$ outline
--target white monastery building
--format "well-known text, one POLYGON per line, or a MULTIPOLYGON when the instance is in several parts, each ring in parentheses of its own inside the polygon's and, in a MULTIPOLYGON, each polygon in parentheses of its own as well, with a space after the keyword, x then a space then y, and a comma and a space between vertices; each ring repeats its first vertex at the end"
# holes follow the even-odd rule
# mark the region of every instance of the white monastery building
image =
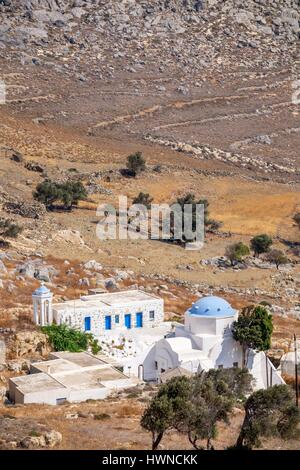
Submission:
POLYGON ((93 294, 82 297, 78 299, 61 303, 52 304, 52 299, 53 295, 45 285, 41 285, 32 295, 34 311, 34 322, 38 325, 42 326, 54 323, 61 324, 65 323, 71 327, 77 328, 83 331, 90 332, 96 336, 101 336, 107 332, 123 329, 128 330, 138 328, 156 327, 162 323, 164 319, 163 299, 159 298, 140 290, 133 290, 110 293, 93 294))
MULTIPOLYGON (((241 345, 234 340, 231 329, 233 322, 237 320, 238 314, 225 299, 213 296, 204 297, 195 302, 185 313, 184 324, 164 322, 164 310, 163 299, 140 290, 132 290, 109 293, 91 292, 79 299, 52 304, 53 295, 45 285, 41 285, 33 294, 33 310, 35 323, 41 326, 53 323, 64 324, 91 333, 99 340, 107 360, 113 361, 123 372, 119 372, 102 362, 98 363, 96 358, 83 361, 84 365, 69 353, 55 353, 52 360, 32 365, 32 375, 10 379, 11 395, 20 402, 57 403, 62 399, 73 401, 80 401, 91 397, 104 398, 113 389, 129 386, 131 380, 139 380, 160 382, 177 373, 189 375, 215 368, 243 367, 243 353, 241 345)), ((284 382, 279 372, 271 363, 264 352, 256 352, 251 350, 248 356, 247 367, 254 378, 254 389, 264 388, 284 382)))

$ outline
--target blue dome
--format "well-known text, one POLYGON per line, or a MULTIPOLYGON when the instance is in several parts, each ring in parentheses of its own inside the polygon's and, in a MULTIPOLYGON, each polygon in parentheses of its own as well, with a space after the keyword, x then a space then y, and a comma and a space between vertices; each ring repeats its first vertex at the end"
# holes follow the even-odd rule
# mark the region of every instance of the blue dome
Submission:
POLYGON ((49 294, 50 292, 50 290, 44 285, 42 285, 34 291, 33 295, 38 295, 49 294))
POLYGON ((235 311, 227 301, 219 297, 215 296, 207 296, 209 297, 204 297, 195 302, 192 306, 188 311, 190 315, 200 316, 207 317, 215 318, 232 317, 235 315, 235 311))

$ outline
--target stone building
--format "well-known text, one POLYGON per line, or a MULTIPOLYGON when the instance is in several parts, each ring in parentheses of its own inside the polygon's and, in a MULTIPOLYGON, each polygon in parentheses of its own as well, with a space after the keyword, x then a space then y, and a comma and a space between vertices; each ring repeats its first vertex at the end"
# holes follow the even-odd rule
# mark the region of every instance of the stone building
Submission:
POLYGON ((160 298, 140 290, 132 290, 109 293, 93 294, 83 296, 79 299, 52 304, 52 292, 44 285, 42 285, 32 294, 34 310, 34 322, 42 326, 54 323, 59 324, 66 324, 72 327, 91 333, 96 336, 101 336, 114 331, 155 327, 163 323, 164 317, 163 300, 160 298))

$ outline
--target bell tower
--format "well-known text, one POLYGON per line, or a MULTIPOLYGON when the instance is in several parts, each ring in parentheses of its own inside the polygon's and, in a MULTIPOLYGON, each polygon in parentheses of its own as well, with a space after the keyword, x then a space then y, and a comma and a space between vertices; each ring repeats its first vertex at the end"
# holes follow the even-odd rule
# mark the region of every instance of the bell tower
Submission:
POLYGON ((34 323, 40 326, 44 326, 52 324, 53 322, 52 302, 53 296, 52 292, 44 285, 44 282, 42 282, 40 287, 35 290, 32 295, 33 305, 33 317, 34 323))

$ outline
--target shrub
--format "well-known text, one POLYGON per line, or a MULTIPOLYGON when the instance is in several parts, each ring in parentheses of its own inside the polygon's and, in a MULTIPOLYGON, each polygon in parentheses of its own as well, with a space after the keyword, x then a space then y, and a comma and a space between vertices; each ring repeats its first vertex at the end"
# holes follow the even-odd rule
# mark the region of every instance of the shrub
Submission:
POLYGON ((111 416, 109 414, 105 413, 102 413, 94 415, 94 419, 97 420, 106 420, 111 418, 111 416))
POLYGON ((13 238, 17 238, 18 235, 22 232, 23 228, 17 224, 14 223, 6 219, 2 219, 1 221, 0 219, 0 235, 4 237, 13 238))
POLYGON ((225 254, 230 261, 232 266, 237 262, 241 262, 245 256, 249 255, 250 251, 247 245, 243 244, 242 242, 238 242, 230 245, 226 248, 225 254))
POLYGON ((127 161, 127 167, 129 171, 133 176, 137 176, 137 175, 146 169, 146 162, 144 158, 143 157, 141 152, 135 152, 137 153, 128 156, 127 161))
POLYGON ((153 198, 151 197, 149 193, 146 193, 140 192, 137 197, 133 199, 133 204, 140 204, 146 206, 148 210, 149 209, 151 208, 151 203, 153 202, 153 198))
POLYGON ((9 248, 10 247, 10 243, 8 241, 1 239, 0 240, 0 248, 5 249, 9 248))
POLYGON ((65 324, 61 325, 52 324, 47 326, 42 327, 42 331, 47 335, 51 344, 55 351, 66 351, 75 352, 86 351, 90 345, 95 351, 97 348, 97 353, 101 349, 97 341, 90 333, 86 333, 66 325, 65 324))

